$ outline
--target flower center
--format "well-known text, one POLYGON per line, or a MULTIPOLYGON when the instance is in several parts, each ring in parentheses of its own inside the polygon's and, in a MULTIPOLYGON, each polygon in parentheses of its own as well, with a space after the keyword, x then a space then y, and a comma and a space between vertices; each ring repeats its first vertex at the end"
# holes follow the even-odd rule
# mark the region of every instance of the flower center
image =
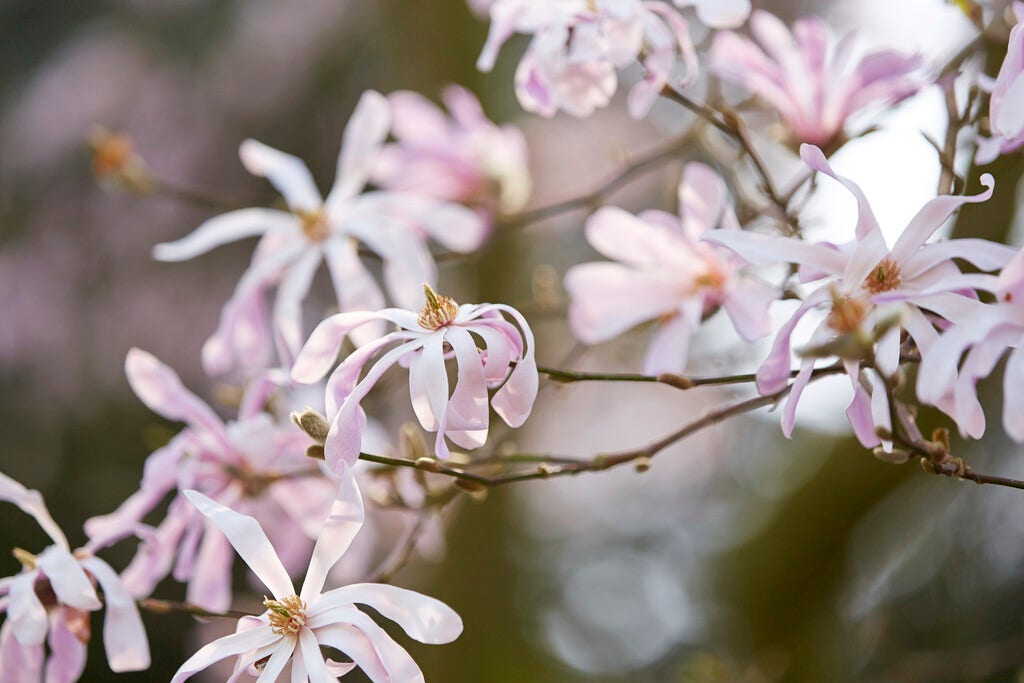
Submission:
POLYGON ((322 207, 313 211, 301 210, 296 210, 295 215, 300 219, 302 232, 308 241, 315 243, 319 243, 326 239, 330 233, 330 226, 324 209, 322 207))
POLYGON ((868 304, 861 299, 841 298, 833 301, 832 309, 827 318, 826 322, 829 327, 841 334, 848 334, 858 329, 868 310, 868 304))
POLYGON ((458 313, 458 305, 453 299, 436 293, 427 283, 423 284, 426 302, 418 317, 418 322, 424 329, 435 330, 452 322, 458 313))
POLYGON ((891 257, 887 257, 880 261, 866 278, 863 283, 863 288, 868 292, 873 295, 892 290, 899 287, 902 283, 899 266, 891 257))
POLYGON ((279 601, 264 598, 263 604, 267 607, 271 630, 276 634, 295 637, 305 624, 307 619, 306 609, 307 605, 298 595, 291 595, 279 601))

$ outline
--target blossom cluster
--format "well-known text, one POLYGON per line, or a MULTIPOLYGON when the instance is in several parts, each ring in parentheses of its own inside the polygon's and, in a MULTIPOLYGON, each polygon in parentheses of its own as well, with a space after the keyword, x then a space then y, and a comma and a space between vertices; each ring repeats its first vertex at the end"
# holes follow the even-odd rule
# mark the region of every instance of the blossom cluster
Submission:
MULTIPOLYGON (((241 387, 231 420, 187 388, 175 371, 140 348, 129 351, 124 366, 130 388, 151 411, 184 427, 145 460, 139 488, 114 511, 85 521, 86 544, 75 551, 37 493, 0 473, 0 498, 33 516, 54 543, 37 553, 14 549, 23 570, 0 582, 0 681, 75 681, 84 671, 90 612, 104 610, 104 642, 111 671, 148 669, 150 655, 138 608, 167 576, 185 584, 186 601, 196 615, 227 614, 233 606, 235 553, 269 592, 259 612, 239 618, 234 632, 204 645, 183 663, 172 681, 183 681, 223 660, 232 660, 232 679, 331 681, 358 667, 373 681, 419 681, 424 675, 402 646, 357 605, 368 606, 422 643, 445 644, 460 636, 463 621, 448 605, 413 591, 370 581, 388 506, 363 503, 384 496, 415 516, 436 502, 425 473, 459 477, 491 434, 492 411, 511 429, 526 424, 539 394, 538 343, 526 314, 506 303, 461 303, 439 292, 439 254, 472 255, 528 205, 532 185, 525 137, 516 127, 492 123, 472 93, 454 85, 442 94, 446 111, 414 91, 362 94, 345 129, 333 186, 324 196, 302 160, 251 139, 240 143, 241 164, 281 193, 280 208, 251 207, 211 217, 182 238, 152 248, 158 261, 184 261, 245 237, 259 240, 201 355, 206 373, 241 387), (408 372, 410 422, 394 459, 375 392, 404 369, 408 372), (320 264, 326 264, 337 308, 308 326, 305 317, 320 264), (362 460, 400 466, 419 475, 410 485, 395 476, 377 497, 378 476, 362 460), (122 541, 137 543, 133 560, 119 573, 96 554, 122 541), (435 434, 428 449, 419 432, 435 434)), ((490 71, 513 34, 531 36, 515 72, 515 91, 524 109, 548 117, 562 111, 581 118, 608 104, 633 64, 642 71, 626 98, 630 115, 642 119, 661 95, 681 101, 732 136, 758 176, 753 209, 737 165, 683 153, 674 212, 601 206, 584 221, 585 239, 604 260, 574 264, 564 276, 568 326, 584 345, 604 343, 644 323, 656 328, 640 365, 643 377, 687 388, 691 340, 713 317, 725 317, 743 343, 768 346, 751 381, 761 396, 782 402, 781 431, 790 438, 804 389, 821 374, 845 374, 852 395, 845 415, 859 443, 893 459, 905 448, 934 448, 914 441, 910 401, 897 392, 916 366, 916 400, 946 412, 965 437, 980 438, 987 425, 976 387, 1006 355, 1003 425, 1012 438, 1024 442, 1024 252, 980 238, 937 239, 946 221, 963 207, 991 199, 998 179, 983 172, 980 192, 953 193, 958 169, 947 169, 952 178, 889 242, 862 188, 834 170, 831 156, 851 138, 851 117, 896 104, 927 88, 950 86, 921 56, 896 50, 858 51, 852 35, 837 40, 823 19, 808 16, 790 27, 746 0, 497 0, 472 3, 491 23, 477 66, 490 71), (729 83, 776 112, 784 129, 777 141, 797 152, 807 179, 781 197, 727 100, 701 108, 688 97, 702 77, 729 83), (812 241, 802 233, 795 192, 813 193, 819 174, 839 184, 854 198, 853 230, 844 241, 812 241), (692 19, 711 32, 706 60, 690 32, 692 19), (801 343, 797 328, 809 318, 814 328, 801 343), (793 305, 781 326, 771 314, 793 305)), ((952 70, 979 92, 990 91, 988 122, 973 140, 978 164, 1015 152, 1024 144, 1024 4, 1018 2, 1006 58, 994 82, 952 70)), ((106 155, 104 170, 117 175, 119 162, 106 155)), ((528 477, 553 474, 545 462, 528 477)))

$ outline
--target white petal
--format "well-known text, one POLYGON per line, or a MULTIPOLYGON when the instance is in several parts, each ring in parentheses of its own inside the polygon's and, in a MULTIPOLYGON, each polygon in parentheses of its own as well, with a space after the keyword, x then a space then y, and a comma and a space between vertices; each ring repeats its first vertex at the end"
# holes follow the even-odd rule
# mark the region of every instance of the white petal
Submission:
POLYGON ((315 211, 321 208, 323 202, 320 194, 305 163, 295 156, 284 153, 252 139, 247 139, 241 144, 239 152, 243 164, 251 174, 267 178, 281 194, 293 211, 315 211))
POLYGON ((370 606, 384 617, 396 622, 411 637, 426 644, 442 644, 454 641, 463 631, 462 620, 456 612, 439 600, 402 588, 385 584, 364 583, 345 586, 325 593, 315 608, 315 614, 345 604, 362 604, 370 606))
POLYGON ((68 551, 57 546, 50 546, 37 556, 36 565, 46 575, 59 601, 70 606, 86 611, 99 610, 102 606, 91 582, 77 559, 68 551))
POLYGON ((211 666, 215 663, 229 657, 239 655, 253 649, 263 647, 277 641, 287 641, 281 636, 274 633, 269 626, 265 626, 228 635, 214 641, 204 646, 181 665, 169 683, 180 683, 188 679, 194 674, 211 666))
POLYGON ((53 541, 64 549, 69 549, 69 545, 63 532, 51 516, 39 491, 28 489, 15 480, 0 472, 0 500, 12 503, 34 518, 53 541))
POLYGON ((123 586, 118 576, 107 563, 96 557, 91 557, 82 561, 82 565, 99 581, 104 597, 104 641, 109 667, 113 672, 138 671, 148 669, 151 663, 149 646, 144 626, 134 598, 123 586))
POLYGON ((325 203, 330 207, 359 193, 365 184, 374 158, 387 135, 391 124, 390 110, 387 99, 377 91, 369 90, 364 92, 350 118, 345 130, 337 164, 335 183, 325 203))
POLYGON ((156 245, 153 249, 153 257, 160 261, 184 261, 205 253, 219 246, 278 229, 286 229, 295 224, 297 219, 294 215, 273 209, 255 208, 247 208, 223 214, 210 219, 201 224, 190 234, 176 241, 156 245))
POLYGON ((349 469, 342 474, 342 480, 336 497, 317 539, 302 588, 301 598, 310 604, 319 595, 327 575, 348 549, 353 539, 362 526, 364 519, 364 508, 362 498, 353 474, 349 469))

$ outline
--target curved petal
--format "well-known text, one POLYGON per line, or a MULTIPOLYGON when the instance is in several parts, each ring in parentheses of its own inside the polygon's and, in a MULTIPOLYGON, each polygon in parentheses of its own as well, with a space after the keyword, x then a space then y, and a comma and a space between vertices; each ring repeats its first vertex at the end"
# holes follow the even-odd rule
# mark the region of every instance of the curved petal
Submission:
POLYGON ((341 474, 342 480, 336 497, 317 539, 303 584, 300 597, 308 603, 315 605, 314 600, 318 600, 327 575, 348 549, 353 539, 363 525, 365 511, 362 499, 353 474, 349 469, 341 474))
POLYGON ((308 629, 301 629, 298 637, 303 663, 309 683, 336 683, 337 678, 330 673, 320 649, 316 636, 308 629))
POLYGON ((444 352, 444 334, 436 332, 422 338, 422 351, 412 356, 409 366, 409 387, 412 406, 420 424, 425 430, 434 432, 441 428, 448 400, 449 388, 444 352))
POLYGON ((700 240, 718 245, 730 250, 749 263, 755 265, 769 265, 777 263, 794 263, 810 267, 822 273, 837 276, 842 274, 846 265, 846 260, 842 253, 824 243, 815 244, 795 239, 736 230, 713 230, 703 234, 700 240))
POLYGON ((804 390, 812 377, 814 366, 813 361, 805 361, 792 384, 792 388, 784 406, 781 419, 781 425, 783 433, 787 438, 791 438, 793 430, 795 426, 796 410, 800 399, 804 390))
POLYGON ((860 187, 855 183, 835 173, 820 148, 806 143, 800 146, 800 155, 804 162, 811 168, 831 177, 841 183, 856 199, 858 206, 858 221, 856 227, 856 235, 859 240, 863 240, 873 233, 881 233, 880 228, 869 204, 860 187))
POLYGON ((9 618, 0 627, 0 663, 4 664, 0 672, 0 683, 39 683, 43 675, 44 646, 42 642, 26 646, 21 644, 14 634, 16 628, 9 618))
POLYGON ((100 610, 102 605, 90 580, 77 559, 68 551, 57 546, 50 546, 36 557, 36 566, 46 575, 58 600, 62 603, 84 611, 100 610))
POLYGON ((15 480, 0 472, 0 500, 12 503, 34 518, 53 541, 65 550, 70 549, 67 539, 60 528, 49 513, 40 491, 28 489, 15 480))
POLYGON ((1019 250, 1013 247, 984 239, 967 238, 942 241, 924 245, 908 259, 903 270, 904 279, 911 280, 942 262, 954 258, 962 259, 985 271, 992 271, 1002 268, 1016 256, 1019 250))
MULTIPOLYGON (((392 683, 392 680, 370 638, 357 628, 347 623, 331 623, 315 629, 315 634, 320 644, 335 648, 344 653, 353 660, 368 678, 374 683, 392 683)), ((358 612, 354 608, 351 612, 358 612)))
POLYGON ((994 186, 994 180, 991 174, 986 173, 981 176, 980 181, 987 189, 978 195, 966 196, 942 195, 926 203, 917 213, 900 236, 891 251, 892 258, 898 263, 904 264, 943 223, 952 213, 965 204, 984 202, 991 197, 994 186))
POLYGON ((308 292, 321 260, 321 254, 316 250, 309 250, 290 266, 286 272, 278 288, 273 315, 276 332, 287 351, 285 357, 292 357, 302 345, 303 330, 302 319, 302 302, 308 292))
POLYGON ((278 600, 295 593, 291 580, 258 522, 252 517, 240 514, 214 501, 197 491, 187 490, 183 494, 199 511, 213 522, 224 534, 243 560, 269 589, 278 600))
POLYGON ((304 211, 311 212, 319 210, 322 205, 322 198, 305 163, 296 157, 277 150, 255 140, 247 139, 240 144, 239 154, 245 168, 254 175, 267 178, 280 193, 293 212, 304 211))
POLYGON ((287 643, 287 639, 273 632, 269 626, 265 626, 230 634, 207 644, 186 660, 176 672, 170 683, 181 683, 196 673, 206 669, 215 663, 229 657, 240 655, 250 650, 266 646, 277 641, 287 643))
MULTIPOLYGON (((48 641, 50 654, 45 667, 44 683, 74 683, 79 680, 85 668, 87 653, 87 647, 71 629, 67 621, 68 617, 66 608, 60 607, 51 611, 48 641)), ((1 652, 0 659, 5 670, 18 667, 18 663, 5 661, 1 652)), ((0 672, 0 681, 6 683, 9 679, 0 672)))
POLYGON ((366 183, 371 167, 372 162, 388 133, 391 123, 391 118, 388 100, 377 91, 368 90, 362 94, 354 110, 344 131, 342 144, 338 159, 335 181, 326 201, 328 209, 358 194, 366 183))
POLYGON ((455 355, 457 364, 457 381, 448 402, 448 410, 444 427, 448 437, 464 448, 478 448, 486 442, 488 432, 489 414, 487 384, 483 364, 483 359, 469 331, 456 326, 450 326, 446 332, 446 337, 455 355))
POLYGON ((82 561, 82 565, 97 579, 103 591, 105 612, 103 632, 105 649, 110 669, 115 672, 138 671, 148 669, 151 662, 149 646, 144 626, 134 598, 123 586, 118 576, 107 563, 96 557, 91 557, 82 561))
POLYGON ((129 384, 136 395, 150 409, 168 419, 186 423, 195 428, 209 433, 223 443, 227 441, 225 436, 223 423, 208 405, 184 386, 179 377, 171 368, 159 361, 155 356, 137 348, 132 348, 126 356, 125 370, 129 384))
MULTIPOLYGON (((375 279, 360 261, 355 244, 347 238, 327 240, 323 246, 325 258, 341 312, 376 311, 385 307, 384 296, 375 279)), ((354 330, 352 334, 353 342, 358 346, 365 344, 383 334, 383 325, 371 323, 354 330)))
POLYGON ((773 394, 783 389, 788 382, 791 371, 791 337, 796 326, 805 314, 828 299, 831 294, 829 286, 826 285, 812 292, 797 309, 790 318, 779 330, 773 343, 768 355, 756 372, 756 380, 758 391, 763 395, 773 394))
POLYGON ((451 642, 458 638, 463 629, 463 623, 458 614, 443 602, 416 592, 386 584, 363 583, 345 586, 326 592, 317 604, 317 613, 349 604, 362 604, 371 607, 386 618, 395 622, 411 637, 420 642, 430 644, 442 644, 451 642))
POLYGON ((9 599, 7 607, 7 618, 5 626, 9 623, 13 628, 14 635, 23 647, 42 645, 46 637, 48 626, 47 612, 35 592, 35 581, 38 574, 35 570, 17 575, 9 584, 9 599))
POLYGON ((158 244, 153 249, 153 258, 160 261, 172 262, 189 260, 222 245, 275 230, 286 230, 294 226, 296 219, 294 215, 278 210, 262 208, 245 208, 216 216, 201 224, 190 234, 176 241, 158 244))
POLYGON ((280 643, 274 648, 255 683, 276 683, 279 679, 280 675, 291 659, 294 653, 296 642, 292 639, 282 639, 280 643))
POLYGON ((319 381, 330 369, 334 365, 345 337, 359 327, 373 321, 386 319, 382 312, 356 311, 336 314, 322 321, 314 330, 296 357, 291 373, 292 379, 297 382, 309 384, 319 381))
POLYGON ((519 311, 509 306, 498 304, 491 307, 485 307, 480 311, 495 310, 502 311, 514 319, 520 330, 525 343, 525 348, 516 365, 505 384, 496 392, 491 401, 492 408, 510 427, 517 428, 523 424, 532 410, 539 386, 539 380, 535 356, 535 340, 529 324, 519 311))
POLYGON ((365 635, 379 656, 384 668, 388 672, 389 681, 399 681, 411 683, 424 683, 424 677, 419 667, 406 650, 402 647, 367 615, 357 611, 350 618, 350 622, 365 635))
POLYGON ((1004 371, 1003 418, 1004 427, 1008 435, 1018 442, 1024 441, 1024 352, 1017 348, 1010 354, 1004 371))

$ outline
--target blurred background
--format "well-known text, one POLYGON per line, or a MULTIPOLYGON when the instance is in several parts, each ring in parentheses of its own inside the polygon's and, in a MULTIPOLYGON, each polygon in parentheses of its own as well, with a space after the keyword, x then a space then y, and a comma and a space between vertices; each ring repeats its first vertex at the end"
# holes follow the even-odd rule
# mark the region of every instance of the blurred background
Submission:
MULTIPOLYGON (((492 75, 473 69, 487 29, 462 0, 78 0, 72 3, 0 0, 0 435, 0 470, 42 493, 73 544, 84 542, 80 523, 114 508, 135 489, 154 439, 170 428, 135 399, 124 380, 123 359, 133 345, 148 350, 178 370, 187 385, 213 401, 213 385, 199 368, 199 353, 251 252, 251 243, 231 245, 184 264, 151 261, 151 245, 184 235, 219 209, 170 198, 103 192, 91 175, 87 141, 95 124, 129 134, 156 178, 230 202, 272 201, 269 185, 246 174, 237 159, 238 142, 250 136, 304 158, 323 187, 331 181, 342 129, 361 92, 413 89, 435 99, 446 83, 459 83, 479 94, 492 118, 521 125, 530 143, 537 206, 591 189, 627 160, 691 123, 679 109, 663 102, 644 123, 629 120, 622 101, 584 121, 524 117, 512 93, 511 79, 521 42, 508 47, 492 75)), ((439 561, 414 560, 395 581, 444 600, 462 614, 467 630, 452 646, 422 647, 403 638, 431 681, 557 682, 988 681, 1024 681, 1024 494, 924 476, 915 464, 891 467, 857 446, 842 418, 846 397, 839 381, 806 398, 794 440, 782 439, 775 414, 740 418, 664 451, 646 474, 625 470, 500 489, 449 511, 447 552, 439 561)), ((597 258, 582 239, 583 213, 499 233, 478 257, 444 266, 441 284, 463 301, 504 301, 522 307, 537 330, 543 364, 636 372, 648 331, 580 353, 565 324, 559 278, 568 265, 597 258)), ((510 436, 524 449, 583 455, 644 444, 745 391, 583 384, 545 387, 528 427, 510 436)), ((897 231, 934 189, 939 163, 916 129, 942 131, 941 95, 929 90, 886 116, 882 132, 857 141, 837 155, 836 168, 862 182, 884 223, 897 231)), ((787 19, 822 12, 840 32, 858 27, 866 44, 895 44, 941 63, 974 37, 958 9, 941 0, 832 2, 755 2, 787 19)), ((1020 156, 996 164, 997 194, 987 205, 968 207, 953 231, 1019 243, 1015 213, 1020 156)), ((153 669, 116 680, 165 681, 198 644, 190 617, 145 615, 154 656, 153 669)), ((753 370, 760 358, 716 319, 696 339, 688 370, 702 375, 753 370)), ((641 177, 611 199, 616 205, 672 210, 682 160, 641 177)), ((987 473, 1024 477, 1022 453, 993 426, 983 442, 956 451, 987 473)), ((19 570, 7 547, 43 548, 47 541, 31 519, 7 505, 0 528, 0 575, 19 570)), ((853 222, 847 198, 825 192, 806 214, 811 229, 848 231, 853 222)), ((96 619, 86 681, 110 681, 96 619)), ((763 140, 774 171, 786 179, 800 168, 783 146, 763 140)), ((165 581, 155 596, 180 600, 182 586, 165 581)), ((122 567, 132 548, 116 547, 108 557, 122 567)), ((326 282, 308 316, 323 314, 326 282)))

